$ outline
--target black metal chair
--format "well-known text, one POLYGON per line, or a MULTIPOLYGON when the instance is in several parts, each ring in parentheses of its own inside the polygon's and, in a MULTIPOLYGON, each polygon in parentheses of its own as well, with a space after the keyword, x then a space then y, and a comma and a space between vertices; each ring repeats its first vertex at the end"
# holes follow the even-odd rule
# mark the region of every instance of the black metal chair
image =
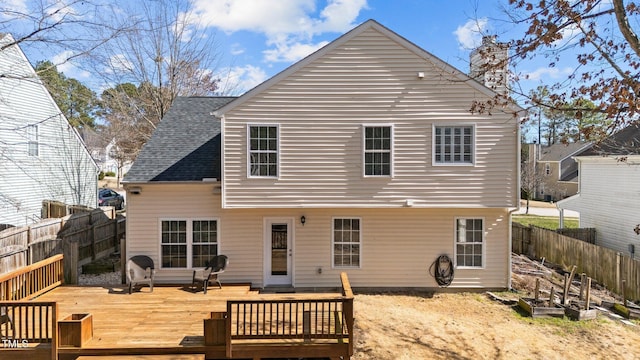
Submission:
POLYGON ((150 287, 150 292, 153 292, 153 286, 155 271, 153 260, 149 257, 144 255, 135 255, 127 261, 127 277, 129 284, 129 294, 131 294, 134 286, 142 284, 148 284, 150 287))
POLYGON ((206 268, 202 270, 195 270, 193 273, 192 286, 195 287, 198 285, 201 285, 205 295, 210 282, 216 282, 220 288, 222 288, 221 283, 218 278, 218 275, 224 272, 227 266, 229 261, 227 255, 216 255, 209 261, 206 268))

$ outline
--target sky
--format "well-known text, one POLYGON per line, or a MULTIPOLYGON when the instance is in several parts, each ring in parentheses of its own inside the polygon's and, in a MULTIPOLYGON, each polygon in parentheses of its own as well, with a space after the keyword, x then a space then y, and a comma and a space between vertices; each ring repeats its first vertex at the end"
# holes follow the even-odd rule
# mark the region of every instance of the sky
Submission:
MULTIPOLYGON (((264 81, 348 31, 369 19, 373 19, 465 73, 469 70, 468 60, 470 51, 480 44, 482 35, 498 35, 498 41, 508 41, 518 34, 502 19, 506 18, 503 8, 508 7, 508 0, 247 0, 188 0, 200 23, 201 31, 208 36, 215 38, 218 59, 216 69, 212 69, 223 81, 222 88, 229 88, 228 84, 234 84, 233 95, 239 95, 264 81)), ((550 69, 546 64, 523 63, 518 71, 529 76, 523 85, 528 88, 533 88, 545 79, 556 79, 569 72, 571 68, 559 66, 550 69)), ((92 72, 80 67, 72 60, 58 65, 58 70, 99 91, 105 85, 93 83, 97 78, 92 72)), ((47 5, 49 9, 60 9, 66 0, 5 0, 5 8, 12 8, 28 13, 35 6, 47 5)), ((56 53, 48 48, 31 49, 25 44, 23 49, 32 63, 44 60, 52 60, 55 64, 70 53, 59 48, 56 53)), ((75 4, 64 11, 73 14, 75 4)))

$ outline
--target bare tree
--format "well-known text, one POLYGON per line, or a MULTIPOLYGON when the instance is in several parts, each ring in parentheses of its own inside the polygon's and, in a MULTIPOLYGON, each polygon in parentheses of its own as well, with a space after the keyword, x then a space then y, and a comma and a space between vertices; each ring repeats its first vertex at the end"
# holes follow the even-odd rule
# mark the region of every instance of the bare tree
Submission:
POLYGON ((143 10, 142 15, 136 18, 136 28, 109 44, 104 62, 109 66, 105 81, 113 86, 103 93, 103 105, 107 122, 116 141, 120 159, 133 161, 177 96, 199 96, 215 94, 219 81, 213 74, 218 62, 215 39, 203 33, 200 25, 188 1, 182 0, 174 1, 161 0, 153 2, 143 2, 139 4, 143 10))

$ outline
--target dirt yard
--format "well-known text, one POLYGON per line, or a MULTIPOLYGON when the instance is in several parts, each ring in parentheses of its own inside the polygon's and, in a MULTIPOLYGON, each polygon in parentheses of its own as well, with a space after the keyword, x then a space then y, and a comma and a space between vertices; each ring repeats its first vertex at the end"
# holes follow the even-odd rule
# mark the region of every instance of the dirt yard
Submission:
MULTIPOLYGON (((567 319, 535 318, 525 317, 516 307, 493 300, 485 293, 441 293, 431 294, 418 293, 414 294, 357 294, 355 299, 356 335, 353 359, 561 359, 640 359, 640 322, 636 321, 630 326, 600 313, 595 321, 574 321, 567 319)), ((535 288, 535 278, 549 279, 549 274, 539 269, 515 269, 513 276, 514 289, 524 292, 535 288)), ((594 285, 593 296, 606 299, 611 295, 594 285)), ((521 294, 499 293, 501 297, 517 299, 521 294)), ((546 290, 553 284, 544 281, 539 288, 546 290)))

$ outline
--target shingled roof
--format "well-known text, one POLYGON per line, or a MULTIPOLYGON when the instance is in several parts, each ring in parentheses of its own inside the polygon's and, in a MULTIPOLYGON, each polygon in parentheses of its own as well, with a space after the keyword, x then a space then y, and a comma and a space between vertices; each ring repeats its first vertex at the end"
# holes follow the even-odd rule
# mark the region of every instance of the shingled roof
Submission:
POLYGON ((200 181, 206 178, 213 178, 220 179, 221 169, 221 130, 220 121, 212 115, 212 112, 232 101, 236 97, 178 97, 174 101, 168 112, 160 122, 149 141, 144 146, 131 168, 122 181, 126 183, 200 181))
POLYGON ((541 150, 541 156, 538 162, 558 162, 563 160, 568 157, 577 155, 590 147, 592 143, 582 142, 573 143, 563 144, 562 143, 556 144, 546 147, 541 150))
POLYGON ((636 155, 640 154, 640 121, 636 121, 597 144, 589 151, 581 155, 599 155, 603 156, 614 155, 622 156, 627 155, 636 155))

